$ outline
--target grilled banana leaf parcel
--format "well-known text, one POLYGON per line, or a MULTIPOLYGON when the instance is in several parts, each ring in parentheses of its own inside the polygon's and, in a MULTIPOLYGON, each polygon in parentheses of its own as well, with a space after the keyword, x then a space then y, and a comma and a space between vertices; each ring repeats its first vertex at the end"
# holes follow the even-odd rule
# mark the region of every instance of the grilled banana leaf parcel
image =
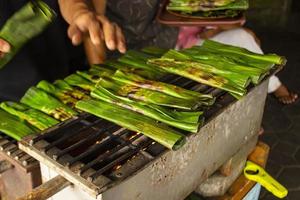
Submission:
POLYGON ((67 91, 69 95, 70 95, 76 99, 80 100, 85 99, 89 99, 89 96, 82 91, 77 88, 71 86, 66 82, 63 80, 57 80, 53 83, 54 85, 54 86, 64 91, 67 91))
POLYGON ((2 132, 15 139, 18 141, 19 141, 24 137, 31 134, 35 133, 36 131, 28 125, 26 124, 17 117, 8 113, 5 111, 1 109, 0 110, 0 132, 2 132))
POLYGON ((99 87, 91 92, 91 96, 95 98, 124 108, 144 115, 156 120, 177 128, 191 132, 197 133, 199 127, 203 121, 201 116, 204 112, 191 112, 175 111, 158 106, 143 103, 128 99, 129 98, 119 96, 112 93, 102 87, 99 87))
POLYGON ((138 69, 142 69, 156 76, 157 78, 163 75, 164 71, 160 69, 157 70, 153 69, 153 67, 147 63, 148 59, 155 58, 157 57, 152 55, 151 55, 141 52, 133 50, 130 50, 126 52, 126 54, 119 58, 118 61, 122 63, 127 64, 129 67, 138 69))
POLYGON ((73 95, 69 94, 72 92, 68 90, 64 90, 57 87, 53 84, 49 83, 48 81, 43 80, 39 82, 36 87, 56 97, 62 102, 65 104, 70 106, 73 107, 75 106, 75 104, 78 100, 71 96, 73 95))
POLYGON ((156 91, 142 88, 127 84, 114 80, 106 78, 102 78, 95 87, 101 86, 114 93, 118 95, 139 101, 147 103, 169 107, 187 110, 194 110, 200 107, 201 106, 201 102, 196 99, 185 99, 179 98, 165 94, 161 92, 156 91))
POLYGON ((212 95, 208 94, 201 94, 201 93, 185 89, 174 85, 156 81, 148 80, 141 77, 137 75, 132 73, 127 73, 119 70, 111 77, 115 80, 123 83, 126 84, 138 87, 155 91, 159 92, 175 97, 188 100, 194 100, 199 102, 203 105, 204 105, 208 106, 213 104, 215 99, 214 99, 212 95))
POLYGON ((7 112, 11 114, 20 118, 21 119, 26 121, 33 126, 40 130, 44 130, 53 126, 59 123, 57 120, 49 116, 42 112, 35 109, 33 109, 23 104, 18 103, 14 102, 2 102, 0 105, 1 108, 7 112))
POLYGON ((246 49, 230 45, 225 44, 210 40, 206 40, 202 45, 203 47, 208 48, 214 49, 216 52, 220 52, 229 53, 233 55, 233 56, 240 57, 247 59, 255 60, 259 62, 259 61, 263 61, 280 65, 285 63, 286 61, 284 57, 279 56, 275 54, 258 54, 250 51, 246 49))
POLYGON ((94 83, 93 83, 88 80, 77 74, 72 74, 70 75, 64 79, 69 85, 80 88, 86 91, 92 91, 94 88, 94 83))
POLYGON ((34 1, 31 1, 24 6, 18 11, 10 18, 6 22, 2 29, 0 31, 0 37, 8 42, 12 46, 10 53, 7 53, 4 57, 0 59, 0 69, 9 62, 22 46, 32 38, 36 36, 42 32, 46 27, 46 26, 50 24, 55 16, 54 11, 49 8, 43 1, 38 0, 34 1))
POLYGON ((246 92, 245 88, 239 85, 238 85, 227 78, 224 77, 211 72, 207 72, 207 70, 199 67, 197 62, 178 61, 174 59, 166 58, 162 58, 158 59, 150 59, 149 61, 150 63, 171 73, 176 74, 207 85, 214 87, 219 88, 232 93, 237 97, 242 97, 246 92))
MULTIPOLYGON (((275 65, 270 63, 265 62, 247 61, 236 58, 238 57, 233 57, 227 54, 227 55, 221 52, 216 52, 210 49, 200 46, 195 46, 191 48, 183 50, 179 52, 175 52, 177 54, 184 54, 185 58, 183 59, 193 60, 201 63, 210 65, 219 69, 228 71, 240 74, 243 74, 251 78, 252 83, 257 84, 268 74, 270 69, 275 65)), ((164 56, 169 58, 174 52, 175 51, 170 52, 164 56)))
POLYGON ((185 142, 185 136, 178 132, 162 124, 158 123, 154 120, 148 117, 138 113, 103 101, 97 100, 84 100, 77 102, 76 107, 81 110, 92 114, 117 124, 130 130, 142 133, 152 139, 170 149, 175 150, 179 149, 185 142))
POLYGON ((102 77, 109 77, 113 75, 114 73, 114 71, 113 70, 98 66, 93 66, 87 71, 83 72, 81 71, 77 71, 76 73, 86 79, 90 81, 90 82, 97 83, 101 78, 102 77))
POLYGON ((185 13, 193 13, 201 11, 204 12, 212 11, 229 10, 237 10, 241 11, 242 10, 247 10, 249 6, 248 0, 222 0, 206 1, 200 0, 196 1, 176 0, 171 0, 168 6, 167 7, 168 10, 177 11, 185 13))
POLYGON ((31 87, 25 94, 21 99, 21 103, 25 104, 33 108, 41 111, 61 121, 67 120, 68 119, 74 116, 78 113, 66 105, 62 103, 57 99, 44 91, 39 89, 35 87, 31 87))

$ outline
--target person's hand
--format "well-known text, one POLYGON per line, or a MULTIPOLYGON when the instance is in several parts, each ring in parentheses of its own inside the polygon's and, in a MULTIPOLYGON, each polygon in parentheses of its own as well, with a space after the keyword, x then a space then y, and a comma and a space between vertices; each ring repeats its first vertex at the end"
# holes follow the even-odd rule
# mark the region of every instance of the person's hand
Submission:
POLYGON ((0 38, 0 58, 1 58, 7 53, 10 51, 10 47, 9 43, 4 40, 0 38))
POLYGON ((84 11, 81 11, 79 14, 75 15, 68 29, 68 35, 74 45, 78 45, 82 42, 84 35, 88 33, 90 37, 93 44, 96 45, 100 44, 101 40, 104 40, 106 45, 109 50, 118 50, 122 53, 125 53, 126 51, 125 39, 121 29, 117 24, 111 22, 103 15, 98 15, 88 10, 84 11))

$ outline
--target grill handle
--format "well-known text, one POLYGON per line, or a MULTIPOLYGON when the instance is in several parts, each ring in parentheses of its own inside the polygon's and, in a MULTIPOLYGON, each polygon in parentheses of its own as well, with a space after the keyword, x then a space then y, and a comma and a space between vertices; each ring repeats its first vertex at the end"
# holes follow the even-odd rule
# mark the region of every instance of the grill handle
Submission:
POLYGON ((17 199, 20 200, 44 200, 49 198, 50 197, 51 197, 66 187, 70 185, 71 185, 71 183, 61 176, 57 176, 53 178, 45 183, 34 189, 29 193, 23 197, 17 199))

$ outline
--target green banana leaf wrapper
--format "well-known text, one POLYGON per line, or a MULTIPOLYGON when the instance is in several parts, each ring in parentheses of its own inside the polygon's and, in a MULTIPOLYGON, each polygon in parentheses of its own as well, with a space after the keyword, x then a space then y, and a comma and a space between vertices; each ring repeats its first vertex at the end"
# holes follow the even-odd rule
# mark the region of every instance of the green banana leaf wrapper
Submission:
POLYGON ((63 103, 73 108, 78 100, 71 96, 72 91, 66 90, 61 89, 57 87, 53 84, 52 84, 47 81, 43 80, 39 82, 36 87, 54 96, 60 100, 63 103))
POLYGON ((159 69, 160 70, 154 70, 152 66, 147 63, 148 59, 155 58, 157 57, 155 56, 134 50, 130 50, 126 52, 126 54, 119 58, 118 61, 129 66, 131 68, 143 69, 143 70, 147 71, 152 74, 152 76, 158 78, 164 75, 164 71, 159 69))
POLYGON ((51 8, 49 8, 43 1, 38 0, 32 1, 28 3, 24 6, 11 17, 7 21, 0 31, 0 37, 8 42, 11 46, 11 51, 4 56, 4 57, 0 59, 0 69, 6 65, 14 56, 20 49, 23 46, 31 39, 41 33, 53 20, 56 14, 51 8))
POLYGON ((19 141, 24 137, 28 135, 36 133, 36 129, 35 131, 33 128, 26 124, 17 117, 8 113, 1 109, 0 110, 0 132, 2 132, 7 135, 13 138, 18 141, 19 141))
POLYGON ((216 13, 220 11, 222 12, 227 11, 243 11, 248 9, 249 8, 249 4, 248 0, 234 0, 236 1, 230 0, 225 0, 221 2, 215 1, 210 1, 208 6, 208 2, 204 3, 203 1, 185 2, 175 1, 171 1, 167 7, 167 10, 191 14, 194 13, 205 15, 205 13, 211 13, 215 12, 216 13))
POLYGON ((164 123, 171 126, 190 132, 197 133, 200 125, 203 123, 203 118, 200 118, 204 112, 189 112, 175 111, 164 108, 160 106, 151 105, 147 104, 143 104, 143 103, 128 99, 129 98, 119 96, 112 93, 102 87, 99 87, 91 92, 91 96, 95 98, 124 108, 144 115, 149 117, 153 119, 164 123))
POLYGON ((174 59, 178 61, 186 62, 188 66, 193 66, 200 69, 201 70, 221 76, 229 80, 239 86, 243 88, 246 88, 251 82, 251 76, 247 74, 239 72, 235 72, 224 68, 226 65, 226 63, 222 62, 221 63, 218 59, 214 60, 198 60, 194 58, 193 57, 178 51, 174 50, 169 50, 163 57, 163 58, 167 58, 174 59))
POLYGON ((101 78, 102 77, 109 77, 113 75, 115 71, 110 69, 99 66, 95 66, 94 64, 88 71, 77 71, 76 73, 86 79, 96 84, 101 78))
POLYGON ((68 84, 74 87, 80 88, 84 90, 89 92, 93 90, 94 88, 94 83, 93 83, 87 79, 86 79, 81 76, 77 74, 72 74, 70 75, 64 79, 68 84))
POLYGON ((201 102, 202 105, 210 106, 214 103, 215 99, 212 95, 208 94, 201 94, 201 93, 185 89, 174 85, 156 81, 144 79, 144 78, 135 74, 123 72, 119 70, 115 72, 115 73, 112 77, 114 80, 127 84, 138 87, 155 91, 159 92, 175 97, 183 99, 192 100, 196 101, 201 102))
POLYGON ((141 68, 135 68, 130 66, 130 65, 120 62, 116 60, 108 60, 104 63, 107 65, 116 69, 123 70, 121 71, 137 74, 141 76, 146 78, 155 79, 159 77, 160 77, 160 75, 158 76, 157 72, 152 73, 154 72, 141 68))
POLYGON ((125 84, 121 82, 111 79, 105 78, 103 78, 97 83, 96 88, 100 86, 105 88, 110 91, 118 95, 139 101, 152 104, 174 108, 188 110, 194 110, 198 109, 201 105, 201 102, 196 99, 185 99, 179 98, 165 94, 161 92, 156 91, 142 88, 134 86, 129 84, 125 84))
POLYGON ((172 5, 176 5, 181 6, 179 5, 191 6, 195 6, 212 7, 218 7, 227 5, 235 1, 235 0, 202 0, 170 0, 170 1, 169 5, 172 6, 172 5))
POLYGON ((210 40, 205 40, 202 45, 203 47, 212 49, 217 52, 228 53, 233 55, 231 57, 235 56, 244 59, 252 60, 259 62, 266 62, 274 64, 281 65, 285 63, 286 61, 287 60, 283 57, 279 56, 275 54, 258 54, 250 51, 244 48, 242 48, 230 45, 225 44, 210 40))
MULTIPOLYGON (((183 59, 191 59, 198 62, 205 64, 211 65, 221 70, 229 71, 240 74, 244 74, 251 78, 252 83, 257 84, 268 74, 270 69, 275 65, 270 63, 264 62, 250 61, 248 58, 247 61, 240 59, 235 58, 237 57, 230 54, 225 54, 221 52, 216 52, 210 49, 200 46, 196 46, 191 48, 180 51, 181 54, 185 54, 183 59)), ((170 57, 169 55, 165 55, 166 57, 170 57)))
POLYGON ((139 132, 143 134, 161 144, 170 149, 175 150, 179 149, 180 147, 184 145, 185 141, 185 136, 182 134, 174 130, 169 127, 162 124, 158 123, 154 120, 148 117, 138 113, 103 101, 95 100, 84 100, 77 102, 76 107, 81 110, 92 114, 112 122, 133 131, 139 132))
POLYGON ((166 49, 154 46, 149 46, 147 47, 143 47, 145 48, 141 49, 142 52, 153 56, 155 57, 159 57, 166 53, 169 50, 167 49, 166 49))
POLYGON ((78 114, 78 113, 68 106, 64 104, 57 99, 46 92, 35 87, 31 87, 25 94, 21 99, 21 103, 25 104, 33 108, 41 111, 51 116, 60 121, 64 121, 78 114))
POLYGON ((23 104, 18 103, 14 102, 2 102, 0 105, 1 108, 7 112, 21 119, 26 121, 26 122, 40 130, 44 130, 53 126, 59 123, 59 121, 49 116, 44 113, 37 110, 31 108, 23 104))
POLYGON ((197 66, 196 67, 194 62, 178 61, 174 59, 165 58, 161 58, 159 59, 150 59, 149 62, 153 65, 157 66, 158 68, 162 68, 170 73, 176 74, 190 79, 198 82, 204 84, 214 87, 219 88, 232 93, 235 94, 236 97, 240 98, 246 93, 246 89, 232 82, 228 79, 219 75, 212 73, 202 69, 197 66))
POLYGON ((85 92, 71 86, 66 82, 63 80, 57 80, 53 83, 54 85, 54 86, 64 91, 67 91, 69 95, 70 95, 76 99, 81 100, 85 99, 89 99, 90 97, 85 92))

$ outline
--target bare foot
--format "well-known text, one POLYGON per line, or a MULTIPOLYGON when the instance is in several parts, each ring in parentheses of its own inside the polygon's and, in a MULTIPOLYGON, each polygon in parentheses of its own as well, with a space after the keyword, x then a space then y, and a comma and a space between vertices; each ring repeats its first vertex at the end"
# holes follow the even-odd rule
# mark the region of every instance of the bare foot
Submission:
POLYGON ((283 84, 274 92, 275 97, 279 100, 278 101, 284 104, 289 104, 293 103, 297 100, 298 96, 297 94, 290 92, 289 91, 283 84))
POLYGON ((265 128, 261 127, 258 133, 259 136, 264 134, 264 129, 265 128))

